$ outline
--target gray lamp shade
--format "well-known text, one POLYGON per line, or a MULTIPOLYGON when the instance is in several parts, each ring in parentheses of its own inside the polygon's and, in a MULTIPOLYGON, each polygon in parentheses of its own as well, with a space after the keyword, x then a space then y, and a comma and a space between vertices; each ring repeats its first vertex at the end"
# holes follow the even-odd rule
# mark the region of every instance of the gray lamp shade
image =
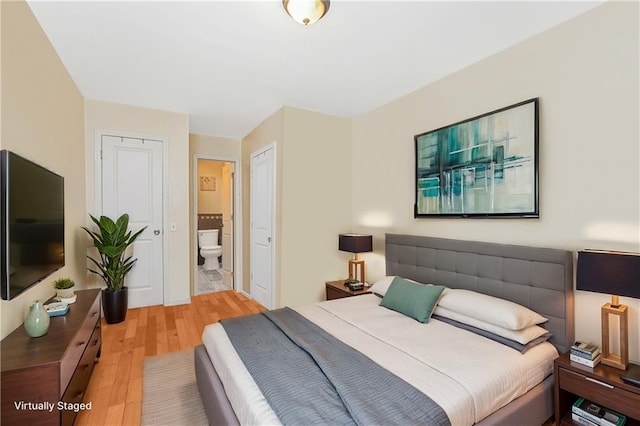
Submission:
POLYGON ((339 250, 353 253, 357 253, 372 252, 372 235, 354 234, 339 234, 339 250))
POLYGON ((640 254, 623 252, 607 251, 586 250, 578 252, 578 259, 576 285, 576 289, 613 295, 636 298, 640 298, 640 254))

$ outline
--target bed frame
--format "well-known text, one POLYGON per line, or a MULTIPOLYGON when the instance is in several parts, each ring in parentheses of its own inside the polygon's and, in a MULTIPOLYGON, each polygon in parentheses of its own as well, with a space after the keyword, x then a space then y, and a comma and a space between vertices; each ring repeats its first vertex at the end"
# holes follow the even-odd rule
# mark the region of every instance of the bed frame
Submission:
MULTIPOLYGON (((476 242, 397 234, 386 234, 385 247, 387 275, 397 275, 425 283, 441 284, 453 288, 463 288, 513 301, 534 310, 550 320, 543 325, 554 334, 550 341, 562 353, 566 352, 574 340, 573 285, 573 253, 565 250, 476 242)), ((549 378, 525 394, 478 423, 483 426, 516 424, 539 426, 553 414, 553 376, 549 378)), ((210 424, 215 425, 239 425, 238 421, 224 392, 224 388, 217 375, 204 346, 200 345, 195 350, 195 365, 197 382, 203 402, 210 424)))
MULTIPOLYGON (((549 319, 543 326, 554 334, 550 340, 561 354, 568 351, 574 340, 573 279, 573 252, 564 250, 457 240, 397 234, 385 234, 386 275, 397 275, 424 283, 440 284, 452 288, 462 288, 509 300, 532 309, 549 319)), ((553 415, 553 376, 549 376, 546 380, 525 394, 481 421, 477 425, 521 425, 528 424, 539 426, 553 415)))

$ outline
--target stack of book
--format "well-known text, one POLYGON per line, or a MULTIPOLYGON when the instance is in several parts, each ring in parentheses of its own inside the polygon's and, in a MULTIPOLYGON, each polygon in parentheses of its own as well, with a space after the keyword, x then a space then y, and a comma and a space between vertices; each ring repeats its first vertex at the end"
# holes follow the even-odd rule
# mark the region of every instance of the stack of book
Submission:
POLYGON ((593 368, 600 362, 601 358, 601 352, 599 347, 595 345, 590 343, 577 341, 571 346, 570 351, 570 360, 577 363, 593 368))
POLYGON ((621 426, 625 424, 626 418, 624 415, 602 407, 590 401, 580 397, 572 406, 572 419, 579 424, 589 426, 621 426))

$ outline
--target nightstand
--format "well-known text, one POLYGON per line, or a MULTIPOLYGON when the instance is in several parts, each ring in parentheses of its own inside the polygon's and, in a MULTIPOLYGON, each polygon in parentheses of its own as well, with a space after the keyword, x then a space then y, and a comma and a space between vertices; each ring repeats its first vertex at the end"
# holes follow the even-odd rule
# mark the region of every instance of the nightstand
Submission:
MULTIPOLYGON (((556 425, 570 425, 577 424, 571 420, 571 406, 580 396, 604 407, 618 412, 627 416, 627 425, 640 425, 640 388, 623 382, 619 377, 621 370, 599 363, 594 369, 570 362, 569 352, 554 360, 554 393, 556 425)), ((640 374, 640 366, 631 364, 628 369, 640 374)))
POLYGON ((348 297, 361 295, 370 293, 370 287, 365 287, 361 290, 355 291, 350 290, 344 283, 344 280, 338 280, 334 281, 330 281, 325 283, 326 287, 326 300, 330 300, 348 297))

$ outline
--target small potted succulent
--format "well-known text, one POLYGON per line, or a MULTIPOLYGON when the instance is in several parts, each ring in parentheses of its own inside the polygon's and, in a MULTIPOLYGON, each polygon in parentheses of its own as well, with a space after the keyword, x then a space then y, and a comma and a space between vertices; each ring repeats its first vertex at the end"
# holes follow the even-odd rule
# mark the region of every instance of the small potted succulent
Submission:
POLYGON ((60 299, 71 299, 74 295, 74 290, 75 282, 70 278, 59 278, 53 282, 54 287, 57 293, 57 297, 60 299))

